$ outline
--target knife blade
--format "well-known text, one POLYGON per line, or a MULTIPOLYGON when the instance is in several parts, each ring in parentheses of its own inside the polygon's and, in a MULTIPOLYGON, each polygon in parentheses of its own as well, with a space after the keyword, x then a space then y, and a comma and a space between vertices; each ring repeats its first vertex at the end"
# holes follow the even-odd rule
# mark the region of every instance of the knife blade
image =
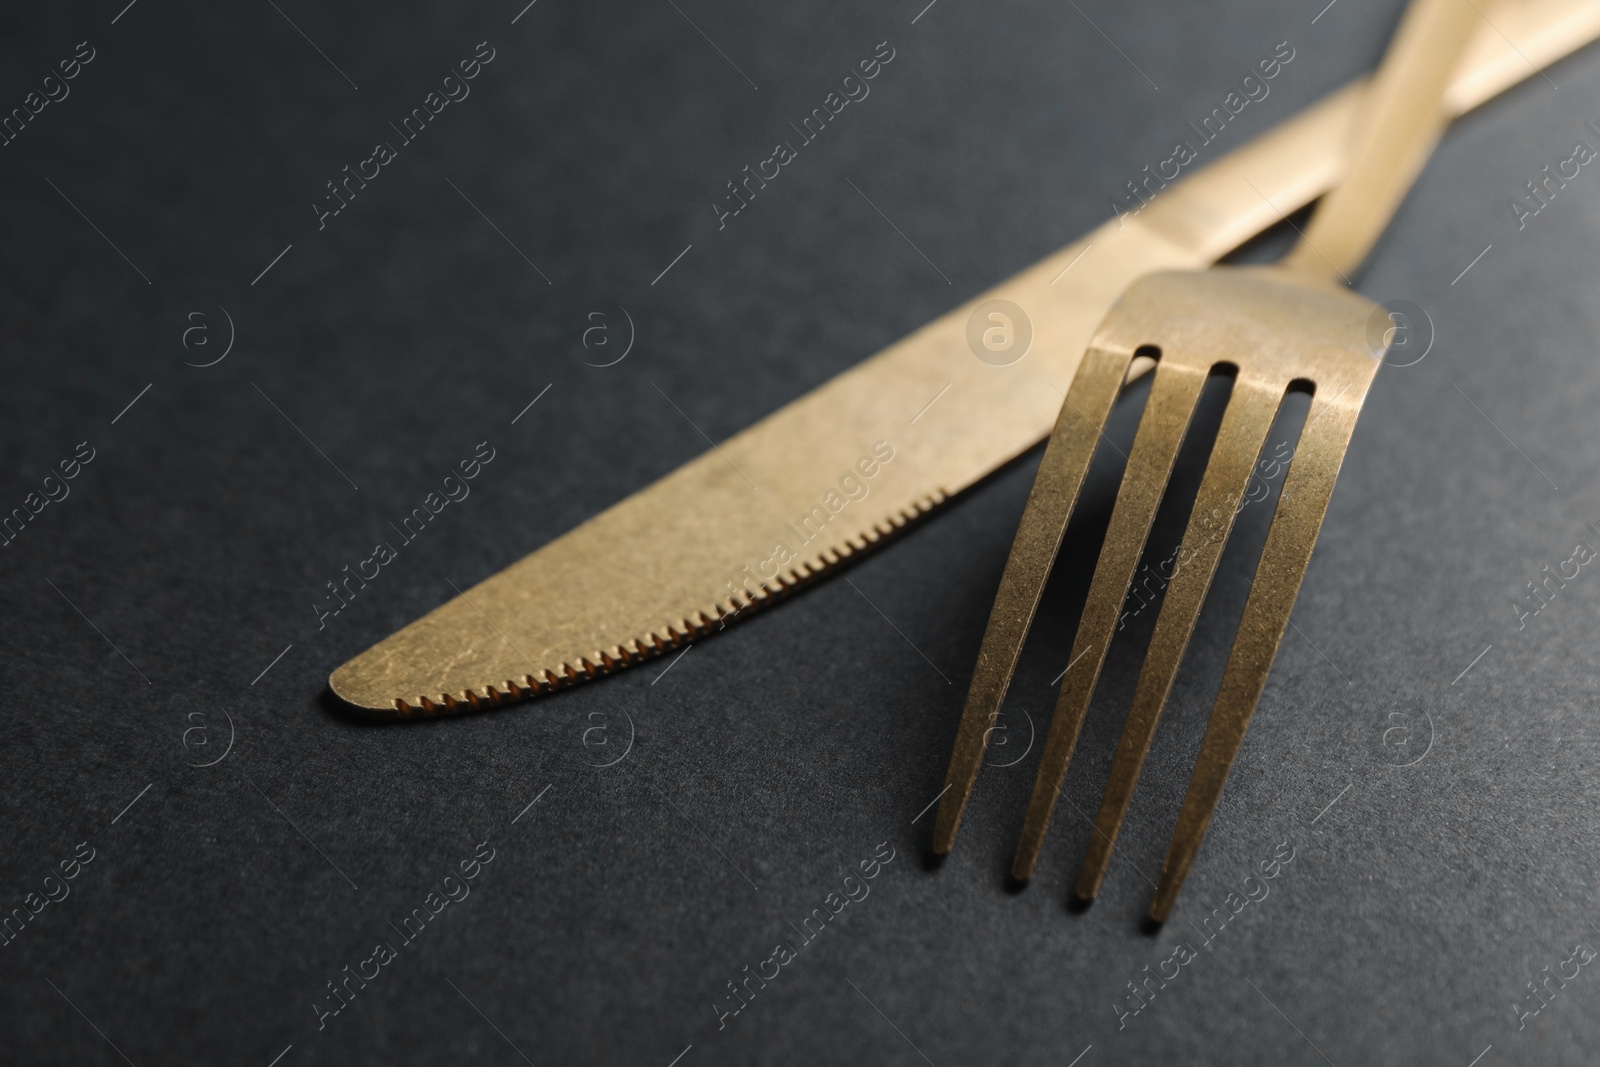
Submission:
MULTIPOLYGON (((1347 134, 1358 110, 1363 82, 1351 83, 1256 140, 1166 186, 1139 214, 1115 219, 1010 279, 963 304, 463 593, 342 665, 329 677, 332 692, 363 713, 390 718, 453 713, 541 695, 675 649, 806 585, 887 538, 1045 439, 1091 333, 1126 286, 1145 272, 1206 266, 1332 187, 1341 175, 1347 134), (1000 365, 976 357, 983 329, 1019 329, 1032 326, 1022 358, 1000 365)), ((1453 81, 1446 106, 1458 116, 1600 35, 1600 2, 1543 1, 1495 8, 1453 81)))

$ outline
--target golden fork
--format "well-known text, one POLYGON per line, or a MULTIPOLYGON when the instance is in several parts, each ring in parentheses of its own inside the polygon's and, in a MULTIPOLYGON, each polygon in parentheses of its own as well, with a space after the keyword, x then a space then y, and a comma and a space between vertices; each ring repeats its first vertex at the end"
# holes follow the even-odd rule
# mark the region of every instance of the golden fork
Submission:
POLYGON ((1079 899, 1093 900, 1157 724, 1267 432, 1289 392, 1311 393, 1311 402, 1267 537, 1150 910, 1152 920, 1164 922, 1211 818, 1286 626, 1359 412, 1383 355, 1368 342, 1368 324, 1382 308, 1338 285, 1360 264, 1389 221, 1444 130, 1441 96, 1478 16, 1470 0, 1414 0, 1367 91, 1346 180, 1326 197, 1299 242, 1279 266, 1157 272, 1132 284, 1098 328, 1070 387, 1032 487, 985 632, 950 762, 934 831, 933 852, 949 853, 987 743, 1105 422, 1136 358, 1154 358, 1157 366, 1074 641, 1013 865, 1016 880, 1030 878, 1112 635, 1198 397, 1209 376, 1229 374, 1233 388, 1185 533, 1179 563, 1167 587, 1076 887, 1079 899))

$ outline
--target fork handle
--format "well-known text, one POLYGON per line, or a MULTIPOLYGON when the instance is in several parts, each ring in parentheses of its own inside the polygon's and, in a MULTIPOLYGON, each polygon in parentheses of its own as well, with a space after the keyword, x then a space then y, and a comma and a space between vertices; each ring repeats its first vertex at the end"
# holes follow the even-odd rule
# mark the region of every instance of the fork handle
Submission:
POLYGON ((1368 88, 1357 120, 1346 178, 1323 199, 1299 241, 1283 262, 1286 267, 1331 281, 1349 281, 1347 275, 1358 268, 1385 229, 1429 157, 1449 120, 1442 98, 1480 19, 1487 22, 1476 0, 1413 0, 1368 88))

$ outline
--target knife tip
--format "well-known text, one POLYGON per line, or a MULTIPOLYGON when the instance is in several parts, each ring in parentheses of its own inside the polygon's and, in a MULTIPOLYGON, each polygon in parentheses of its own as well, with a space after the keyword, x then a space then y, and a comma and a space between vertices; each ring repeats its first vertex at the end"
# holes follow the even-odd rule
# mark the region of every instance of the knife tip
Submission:
POLYGON ((385 693, 362 667, 359 657, 345 663, 330 674, 328 684, 330 691, 342 702, 361 715, 371 717, 402 717, 404 713, 397 699, 385 693))

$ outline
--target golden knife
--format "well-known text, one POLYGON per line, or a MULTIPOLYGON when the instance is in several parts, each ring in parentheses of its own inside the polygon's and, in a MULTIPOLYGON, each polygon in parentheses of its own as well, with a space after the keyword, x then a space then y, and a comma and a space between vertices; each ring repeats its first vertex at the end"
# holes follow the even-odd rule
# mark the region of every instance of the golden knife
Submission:
MULTIPOLYGON (((1342 174, 1344 146, 1363 82, 1342 88, 1260 138, 1159 190, 1137 215, 1124 215, 943 316, 441 606, 338 668, 329 680, 335 694, 364 712, 387 717, 445 714, 531 697, 638 662, 713 631, 826 573, 1035 446, 1047 436, 1091 334, 1121 292, 1137 277, 1157 270, 1203 268, 1333 187, 1342 174), (1005 365, 978 358, 985 329, 1015 330, 1005 365)), ((1600 35, 1600 2, 1539 0, 1496 6, 1457 72, 1446 100, 1448 114, 1459 116, 1600 35)))

